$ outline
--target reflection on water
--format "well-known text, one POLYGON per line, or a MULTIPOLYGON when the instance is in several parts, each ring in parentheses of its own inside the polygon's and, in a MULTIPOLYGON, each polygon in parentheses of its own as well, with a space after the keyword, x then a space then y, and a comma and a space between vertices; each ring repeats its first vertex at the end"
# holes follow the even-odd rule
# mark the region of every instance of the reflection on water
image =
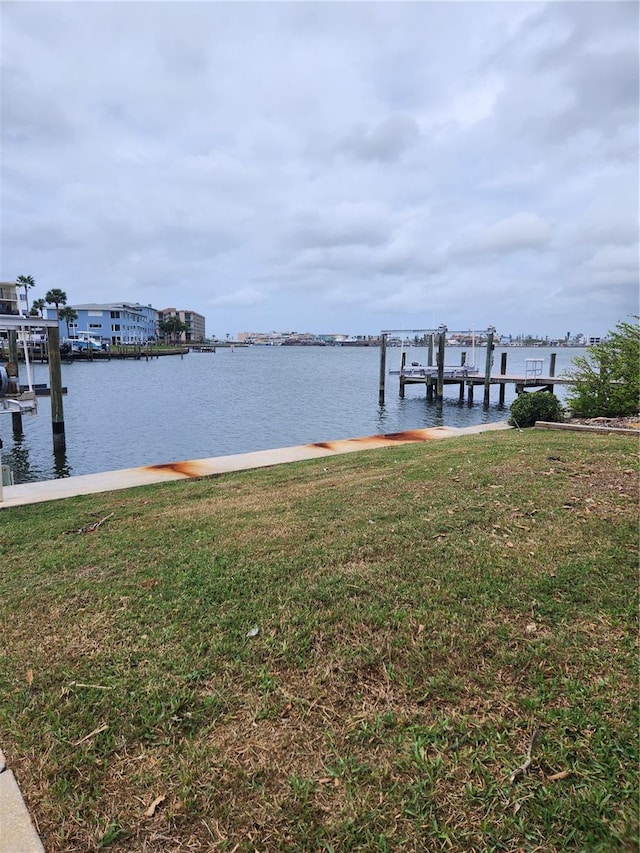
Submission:
POLYGON ((24 434, 13 433, 13 444, 11 449, 4 451, 2 456, 3 464, 7 465, 11 468, 16 483, 27 482, 41 480, 46 478, 42 471, 31 462, 29 444, 24 434))
POLYGON ((28 435, 24 433, 14 433, 11 447, 2 451, 2 464, 8 465, 13 473, 15 483, 37 482, 46 479, 71 477, 72 471, 66 452, 55 453, 52 448, 50 457, 51 469, 42 469, 37 462, 33 461, 32 455, 39 459, 43 455, 37 452, 32 452, 28 435))
POLYGON ((72 471, 65 451, 60 451, 54 450, 53 454, 55 478, 63 478, 71 476, 72 471))
MULTIPOLYGON (((377 348, 320 348, 256 347, 200 354, 191 353, 183 359, 168 357, 157 360, 81 362, 62 365, 63 383, 69 389, 63 400, 67 453, 55 457, 52 442, 50 400, 44 397, 38 399, 38 416, 25 418, 23 436, 11 436, 11 418, 0 416, 0 436, 4 442, 2 461, 14 470, 15 483, 92 473, 159 463, 226 455, 302 444, 445 425, 461 427, 505 420, 516 391, 508 386, 504 406, 492 401, 485 410, 480 392, 473 403, 459 400, 459 386, 445 386, 443 404, 427 400, 424 385, 406 385, 404 399, 399 396, 399 377, 387 375, 385 405, 378 404, 379 352, 377 348)), ((509 353, 509 373, 523 373, 525 357, 549 357, 547 352, 511 349, 509 353)), ((559 350, 557 364, 558 376, 579 350, 559 350)), ((34 382, 48 382, 48 365, 34 365, 34 382)), ((399 368, 399 353, 387 353, 387 368, 399 368)), ((425 353, 415 347, 410 357, 425 364, 425 353)), ((460 363, 460 352, 448 353, 447 362, 460 363)), ((494 387, 490 395, 497 401, 498 389, 494 387)), ((475 361, 482 364, 483 351, 475 361)))

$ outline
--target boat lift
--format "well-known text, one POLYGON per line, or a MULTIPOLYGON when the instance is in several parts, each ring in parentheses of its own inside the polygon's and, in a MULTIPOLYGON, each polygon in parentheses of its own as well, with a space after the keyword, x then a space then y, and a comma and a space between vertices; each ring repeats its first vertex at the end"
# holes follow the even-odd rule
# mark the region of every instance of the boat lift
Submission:
POLYGON ((37 402, 34 387, 26 332, 23 325, 14 330, 10 330, 9 341, 9 360, 6 365, 0 364, 0 413, 6 412, 19 415, 26 414, 33 415, 37 414, 37 402), (19 382, 18 355, 18 339, 22 344, 27 382, 27 387, 24 391, 19 382))
MULTIPOLYGON (((427 365, 413 362, 407 367, 406 360, 406 353, 404 349, 407 338, 401 338, 401 360, 400 369, 390 369, 388 374, 400 377, 400 396, 404 397, 404 385, 417 382, 427 384, 427 399, 432 399, 435 388, 437 402, 443 400, 443 388, 445 384, 460 383, 460 398, 463 398, 465 382, 474 379, 479 380, 481 373, 475 362, 476 336, 474 331, 449 332, 447 325, 441 324, 437 329, 383 330, 381 334, 381 349, 379 399, 379 404, 384 405, 386 364, 386 350, 390 336, 403 335, 421 335, 428 348, 427 365), (461 363, 457 365, 444 365, 447 335, 459 334, 471 337, 472 355, 471 363, 466 362, 466 351, 462 352, 461 363), (436 357, 434 365, 434 349, 436 349, 436 357)), ((496 327, 489 326, 484 337, 486 342, 485 387, 485 404, 488 405, 490 377, 491 368, 493 363, 493 343, 496 327)))
POLYGON ((59 325, 57 320, 37 317, 8 314, 0 314, 0 331, 8 332, 8 357, 0 366, 0 413, 12 413, 14 433, 20 434, 22 430, 22 414, 36 415, 37 411, 36 393, 34 387, 28 343, 29 333, 37 329, 44 329, 47 336, 50 386, 51 392, 51 412, 54 452, 63 452, 65 448, 64 419, 63 415, 59 325), (20 386, 18 361, 19 351, 19 340, 23 348, 27 383, 25 391, 20 386))

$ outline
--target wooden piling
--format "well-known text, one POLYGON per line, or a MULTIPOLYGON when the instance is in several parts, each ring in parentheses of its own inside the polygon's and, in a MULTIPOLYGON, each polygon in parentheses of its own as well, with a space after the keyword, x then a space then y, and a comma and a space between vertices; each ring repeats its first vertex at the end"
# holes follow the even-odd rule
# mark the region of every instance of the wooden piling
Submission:
POLYGON ((400 383, 399 392, 402 399, 405 397, 405 384, 404 371, 406 364, 406 352, 403 352, 401 360, 400 383))
MULTIPOLYGON (((550 358, 549 376, 553 377, 555 376, 556 358, 556 353, 551 353, 550 358)), ((554 387, 553 383, 552 385, 547 386, 549 391, 553 394, 554 387)))
MULTIPOLYGON (((459 388, 459 402, 464 402, 464 391, 465 385, 464 380, 461 380, 459 388)), ((466 361, 467 353, 462 351, 461 356, 461 367, 465 367, 466 361)))
MULTIPOLYGON (((7 364, 7 372, 9 380, 9 393, 19 394, 20 390, 18 356, 17 332, 12 330, 8 332, 8 350, 9 360, 7 364)), ((23 435, 22 413, 19 411, 12 413, 12 427, 14 436, 19 437, 23 435)))
POLYGON ((437 373, 436 402, 441 404, 443 400, 444 378, 445 347, 446 337, 446 329, 438 331, 437 373))
POLYGON ((66 446, 63 407, 61 371, 59 326, 53 326, 48 329, 49 363, 49 377, 51 397, 51 410, 53 445, 54 453, 64 453, 66 446))
POLYGON ((487 345, 485 367, 484 390, 483 406, 488 407, 490 403, 491 372, 493 351, 493 341, 495 329, 494 327, 490 326, 487 332, 487 345))
POLYGON ((382 333, 380 347, 380 362, 379 385, 379 405, 384 405, 385 401, 385 386, 386 364, 386 357, 387 335, 382 333))
MULTIPOLYGON (((501 355, 501 362, 500 373, 502 376, 506 375, 507 361, 507 353, 503 352, 501 355)), ((505 398, 505 393, 506 385, 504 382, 500 384, 499 391, 499 404, 504 406, 505 398)))
POLYGON ((433 332, 429 336, 427 366, 431 367, 433 364, 434 345, 433 344, 433 332))

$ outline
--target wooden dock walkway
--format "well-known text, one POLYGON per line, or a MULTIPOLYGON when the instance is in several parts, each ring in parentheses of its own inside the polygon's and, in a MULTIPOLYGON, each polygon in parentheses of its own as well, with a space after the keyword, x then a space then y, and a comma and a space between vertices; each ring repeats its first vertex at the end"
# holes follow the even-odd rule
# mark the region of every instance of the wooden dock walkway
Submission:
MULTIPOLYGON (((526 391, 545 390, 552 392, 555 385, 569 385, 573 383, 572 378, 561 376, 530 376, 510 374, 492 374, 487 382, 486 378, 480 374, 461 376, 449 376, 445 374, 442 379, 443 386, 458 385, 460 389, 459 399, 463 401, 466 387, 468 402, 473 402, 475 387, 499 386, 499 404, 504 404, 505 390, 508 385, 515 386, 516 393, 520 394, 526 391)), ((404 386, 422 384, 426 386, 427 398, 432 400, 437 384, 437 371, 434 367, 433 372, 421 375, 393 371, 399 376, 400 386, 400 396, 404 397, 404 386)))

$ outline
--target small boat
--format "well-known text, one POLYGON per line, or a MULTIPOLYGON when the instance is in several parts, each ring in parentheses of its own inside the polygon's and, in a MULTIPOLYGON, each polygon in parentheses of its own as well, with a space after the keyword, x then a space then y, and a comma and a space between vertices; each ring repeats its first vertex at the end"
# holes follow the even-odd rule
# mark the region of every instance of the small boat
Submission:
POLYGON ((98 352, 103 350, 102 340, 90 335, 86 332, 80 331, 77 337, 64 339, 63 346, 66 352, 75 353, 85 353, 89 351, 98 352))

